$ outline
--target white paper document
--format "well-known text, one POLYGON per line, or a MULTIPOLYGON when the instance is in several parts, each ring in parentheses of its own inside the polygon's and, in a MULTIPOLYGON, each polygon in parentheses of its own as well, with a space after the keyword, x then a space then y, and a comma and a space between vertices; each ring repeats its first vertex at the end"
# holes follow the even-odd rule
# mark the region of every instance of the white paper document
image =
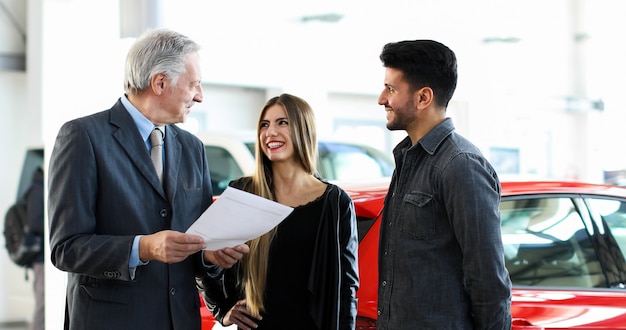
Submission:
POLYGON ((266 233, 276 226, 292 212, 293 208, 229 186, 220 196, 190 227, 186 232, 203 237, 207 245, 206 250, 216 250, 241 244, 266 233))

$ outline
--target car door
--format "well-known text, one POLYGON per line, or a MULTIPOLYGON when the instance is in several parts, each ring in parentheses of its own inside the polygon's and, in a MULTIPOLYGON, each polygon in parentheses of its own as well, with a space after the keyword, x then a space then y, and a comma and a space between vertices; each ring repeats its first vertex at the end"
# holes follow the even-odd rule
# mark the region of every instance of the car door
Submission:
MULTIPOLYGON (((624 258, 603 217, 610 213, 604 197, 558 194, 503 197, 501 205, 502 233, 506 264, 514 287, 513 294, 512 313, 515 323, 539 326, 543 329, 561 329, 565 328, 586 329, 626 329, 626 292, 618 287, 622 281, 621 270, 624 266, 624 258)), ((626 230, 623 235, 626 247, 626 230)), ((614 222, 621 224, 620 219, 614 222)))

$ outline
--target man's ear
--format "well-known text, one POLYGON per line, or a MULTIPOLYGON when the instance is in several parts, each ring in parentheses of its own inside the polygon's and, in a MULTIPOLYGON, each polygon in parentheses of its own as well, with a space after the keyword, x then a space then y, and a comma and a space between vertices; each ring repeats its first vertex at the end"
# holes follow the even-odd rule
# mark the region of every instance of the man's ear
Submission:
POLYGON ((167 80, 167 76, 163 73, 158 73, 154 75, 153 75, 151 79, 151 87, 153 91, 156 95, 161 95, 162 93, 165 89, 167 83, 166 78, 167 80))
POLYGON ((426 86, 421 88, 414 92, 414 102, 415 106, 419 109, 423 109, 427 108, 433 104, 434 100, 434 93, 432 89, 430 87, 426 86))

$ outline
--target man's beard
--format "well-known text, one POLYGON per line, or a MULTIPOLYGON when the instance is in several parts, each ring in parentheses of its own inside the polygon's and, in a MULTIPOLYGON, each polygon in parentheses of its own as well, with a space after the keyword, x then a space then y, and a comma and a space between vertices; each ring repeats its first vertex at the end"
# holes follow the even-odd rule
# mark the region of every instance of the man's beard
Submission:
POLYGON ((415 120, 415 116, 414 111, 415 111, 415 107, 412 100, 410 100, 398 109, 390 107, 393 113, 392 115, 393 117, 391 121, 388 121, 386 126, 388 130, 394 131, 395 130, 406 130, 409 123, 415 120))

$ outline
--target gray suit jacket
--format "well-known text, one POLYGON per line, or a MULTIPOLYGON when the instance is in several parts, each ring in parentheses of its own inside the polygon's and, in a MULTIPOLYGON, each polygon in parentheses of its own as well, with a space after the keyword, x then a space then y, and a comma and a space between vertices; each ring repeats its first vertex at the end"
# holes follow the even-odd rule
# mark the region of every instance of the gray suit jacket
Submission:
POLYGON ((160 184, 145 145, 130 115, 119 100, 111 109, 71 121, 63 125, 58 134, 49 165, 49 207, 51 260, 56 267, 68 273, 66 305, 66 329, 200 329, 199 299, 194 276, 205 275, 200 252, 179 263, 169 264, 153 261, 137 268, 133 281, 129 274, 129 258, 134 237, 139 234, 150 234, 167 229, 184 232, 212 202, 212 193, 207 162, 202 142, 191 134, 173 125, 168 126, 165 141, 165 155, 164 186, 160 184))

